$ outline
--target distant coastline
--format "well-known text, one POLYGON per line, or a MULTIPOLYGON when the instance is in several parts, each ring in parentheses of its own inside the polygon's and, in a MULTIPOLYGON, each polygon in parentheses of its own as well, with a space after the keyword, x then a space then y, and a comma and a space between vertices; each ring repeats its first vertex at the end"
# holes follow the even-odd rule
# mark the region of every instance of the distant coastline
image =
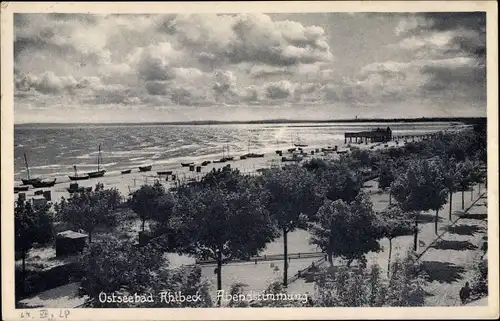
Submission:
POLYGON ((197 121, 160 122, 143 122, 133 123, 125 122, 121 123, 117 122, 113 123, 44 123, 26 123, 14 124, 14 126, 52 126, 97 125, 101 126, 106 125, 110 126, 123 125, 215 125, 248 124, 280 124, 289 123, 293 124, 306 123, 391 123, 398 122, 403 123, 426 122, 457 122, 466 124, 481 123, 486 123, 487 117, 421 117, 419 118, 361 118, 318 120, 277 119, 261 120, 235 121, 219 121, 215 120, 197 121))

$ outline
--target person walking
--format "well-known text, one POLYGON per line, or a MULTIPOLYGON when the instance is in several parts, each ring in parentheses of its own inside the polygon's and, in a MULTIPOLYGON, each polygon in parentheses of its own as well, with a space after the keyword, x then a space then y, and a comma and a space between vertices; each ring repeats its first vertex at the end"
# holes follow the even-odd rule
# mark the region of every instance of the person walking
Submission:
POLYGON ((464 305, 470 297, 470 294, 471 290, 469 286, 469 282, 466 282, 464 287, 461 288, 459 294, 462 304, 464 305))

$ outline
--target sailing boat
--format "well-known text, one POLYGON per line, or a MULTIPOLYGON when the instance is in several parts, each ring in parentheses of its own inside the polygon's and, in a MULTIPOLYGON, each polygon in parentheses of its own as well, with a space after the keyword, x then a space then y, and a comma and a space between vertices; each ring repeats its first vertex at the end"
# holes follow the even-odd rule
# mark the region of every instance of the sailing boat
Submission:
POLYGON ((282 150, 279 149, 279 141, 277 138, 276 142, 277 146, 278 149, 275 151, 277 155, 281 156, 282 154, 282 150))
POLYGON ((223 146, 223 151, 222 158, 218 160, 214 160, 213 163, 223 163, 227 161, 227 159, 228 158, 224 157, 225 148, 223 146))
POLYGON ((73 165, 75 174, 74 176, 69 175, 70 180, 74 181, 79 180, 85 180, 90 178, 90 176, 86 174, 82 175, 78 175, 77 170, 77 169, 76 165, 73 165))
POLYGON ((229 145, 227 145, 227 155, 228 155, 225 159, 226 161, 230 161, 234 160, 234 157, 233 156, 229 156, 229 145))
POLYGON ((257 158, 264 157, 264 154, 262 154, 250 153, 250 140, 248 143, 248 152, 245 156, 245 158, 257 158))
MULTIPOLYGON (((296 151, 296 147, 291 147, 293 148, 289 148, 287 151, 290 153, 294 153, 292 152, 296 151)), ((290 133, 291 139, 292 146, 293 146, 293 135, 291 134, 290 133)))
POLYGON ((32 185, 33 182, 37 182, 41 181, 41 178, 37 177, 38 178, 30 178, 30 173, 27 158, 25 152, 24 154, 24 158, 27 171, 27 174, 28 178, 26 179, 21 179, 23 185, 32 185))
POLYGON ((306 147, 309 145, 301 143, 297 134, 297 143, 294 144, 295 147, 306 147))
POLYGON ((100 170, 101 149, 101 145, 99 143, 99 146, 98 161, 97 171, 92 172, 88 172, 87 174, 90 178, 103 177, 106 172, 106 170, 100 170))

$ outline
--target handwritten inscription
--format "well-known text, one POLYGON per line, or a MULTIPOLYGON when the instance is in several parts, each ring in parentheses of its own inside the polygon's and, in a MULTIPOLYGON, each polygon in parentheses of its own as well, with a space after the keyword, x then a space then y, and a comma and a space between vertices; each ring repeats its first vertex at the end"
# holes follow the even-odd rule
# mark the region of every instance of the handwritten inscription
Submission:
POLYGON ((23 319, 35 319, 52 320, 56 320, 67 319, 71 313, 71 311, 66 309, 60 310, 51 310, 44 309, 40 310, 22 311, 20 313, 20 318, 23 319))

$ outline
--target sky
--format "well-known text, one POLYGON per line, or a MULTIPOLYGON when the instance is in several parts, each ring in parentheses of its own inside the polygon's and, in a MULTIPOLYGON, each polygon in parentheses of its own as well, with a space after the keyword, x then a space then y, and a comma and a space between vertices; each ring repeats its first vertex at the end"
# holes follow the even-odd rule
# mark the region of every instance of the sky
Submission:
POLYGON ((453 13, 313 13, 153 15, 121 14, 110 15, 14 13, 14 107, 15 123, 40 122, 141 122, 212 120, 308 119, 381 118, 451 116, 486 116, 486 13, 453 13))

